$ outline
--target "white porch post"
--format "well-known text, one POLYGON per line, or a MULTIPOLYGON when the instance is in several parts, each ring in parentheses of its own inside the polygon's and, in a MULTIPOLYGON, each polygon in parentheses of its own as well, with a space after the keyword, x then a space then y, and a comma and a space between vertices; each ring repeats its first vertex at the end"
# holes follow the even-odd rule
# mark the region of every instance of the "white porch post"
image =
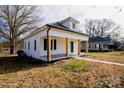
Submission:
POLYGON ((47 40, 48 38, 48 47, 47 45, 48 49, 47 47, 48 51, 48 63, 51 59, 51 36, 48 36, 47 40))
POLYGON ((69 44, 69 40, 70 39, 66 38, 66 56, 69 56, 69 52, 68 48, 69 44))
POLYGON ((81 42, 82 41, 78 40, 78 55, 80 55, 81 49, 80 51, 81 47, 81 42))

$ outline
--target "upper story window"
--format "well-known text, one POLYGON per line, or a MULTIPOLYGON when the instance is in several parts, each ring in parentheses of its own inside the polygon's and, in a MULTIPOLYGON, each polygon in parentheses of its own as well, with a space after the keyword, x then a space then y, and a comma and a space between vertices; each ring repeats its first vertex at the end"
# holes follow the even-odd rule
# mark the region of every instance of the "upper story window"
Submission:
POLYGON ((76 28, 76 24, 72 23, 72 28, 75 29, 76 28))

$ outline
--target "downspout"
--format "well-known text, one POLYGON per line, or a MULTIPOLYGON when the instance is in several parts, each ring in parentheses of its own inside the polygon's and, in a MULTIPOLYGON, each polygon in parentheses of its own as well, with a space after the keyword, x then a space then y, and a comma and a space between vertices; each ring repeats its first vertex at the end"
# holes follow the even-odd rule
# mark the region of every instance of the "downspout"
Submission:
POLYGON ((50 28, 50 26, 46 25, 48 26, 47 35, 47 60, 49 63, 49 59, 48 61, 49 57, 48 52, 49 54, 48 48, 49 50, 48 43, 49 43, 48 39, 50 28))

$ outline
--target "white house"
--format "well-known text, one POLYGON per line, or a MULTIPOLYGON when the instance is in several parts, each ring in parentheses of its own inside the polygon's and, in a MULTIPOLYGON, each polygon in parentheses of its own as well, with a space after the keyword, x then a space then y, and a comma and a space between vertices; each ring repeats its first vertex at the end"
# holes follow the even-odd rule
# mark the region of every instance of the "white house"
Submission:
POLYGON ((24 49, 23 49, 26 54, 27 55, 32 57, 38 59, 46 61, 50 61, 55 60, 62 58, 71 57, 75 56, 80 55, 81 41, 85 41, 86 48, 85 49, 87 53, 88 51, 88 35, 83 33, 78 29, 79 21, 78 21, 73 18, 69 17, 69 18, 62 20, 62 21, 49 24, 47 24, 45 25, 33 32, 25 38, 24 39, 24 49))

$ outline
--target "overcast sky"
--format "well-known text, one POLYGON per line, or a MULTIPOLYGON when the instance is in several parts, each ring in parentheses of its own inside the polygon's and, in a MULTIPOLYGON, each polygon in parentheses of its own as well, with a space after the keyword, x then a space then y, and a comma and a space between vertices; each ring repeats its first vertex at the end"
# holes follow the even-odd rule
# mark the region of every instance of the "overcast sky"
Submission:
MULTIPOLYGON (((80 24, 84 24, 84 20, 87 19, 97 19, 104 18, 111 19, 122 26, 123 29, 124 27, 124 6, 109 6, 111 5, 107 6, 61 6, 57 5, 59 6, 41 6, 41 16, 44 16, 45 18, 44 22, 43 23, 43 24, 50 23, 56 21, 62 20, 66 18, 71 16, 72 17, 76 19, 82 23, 80 24)), ((124 36, 124 31, 122 31, 123 33, 124 36)))

